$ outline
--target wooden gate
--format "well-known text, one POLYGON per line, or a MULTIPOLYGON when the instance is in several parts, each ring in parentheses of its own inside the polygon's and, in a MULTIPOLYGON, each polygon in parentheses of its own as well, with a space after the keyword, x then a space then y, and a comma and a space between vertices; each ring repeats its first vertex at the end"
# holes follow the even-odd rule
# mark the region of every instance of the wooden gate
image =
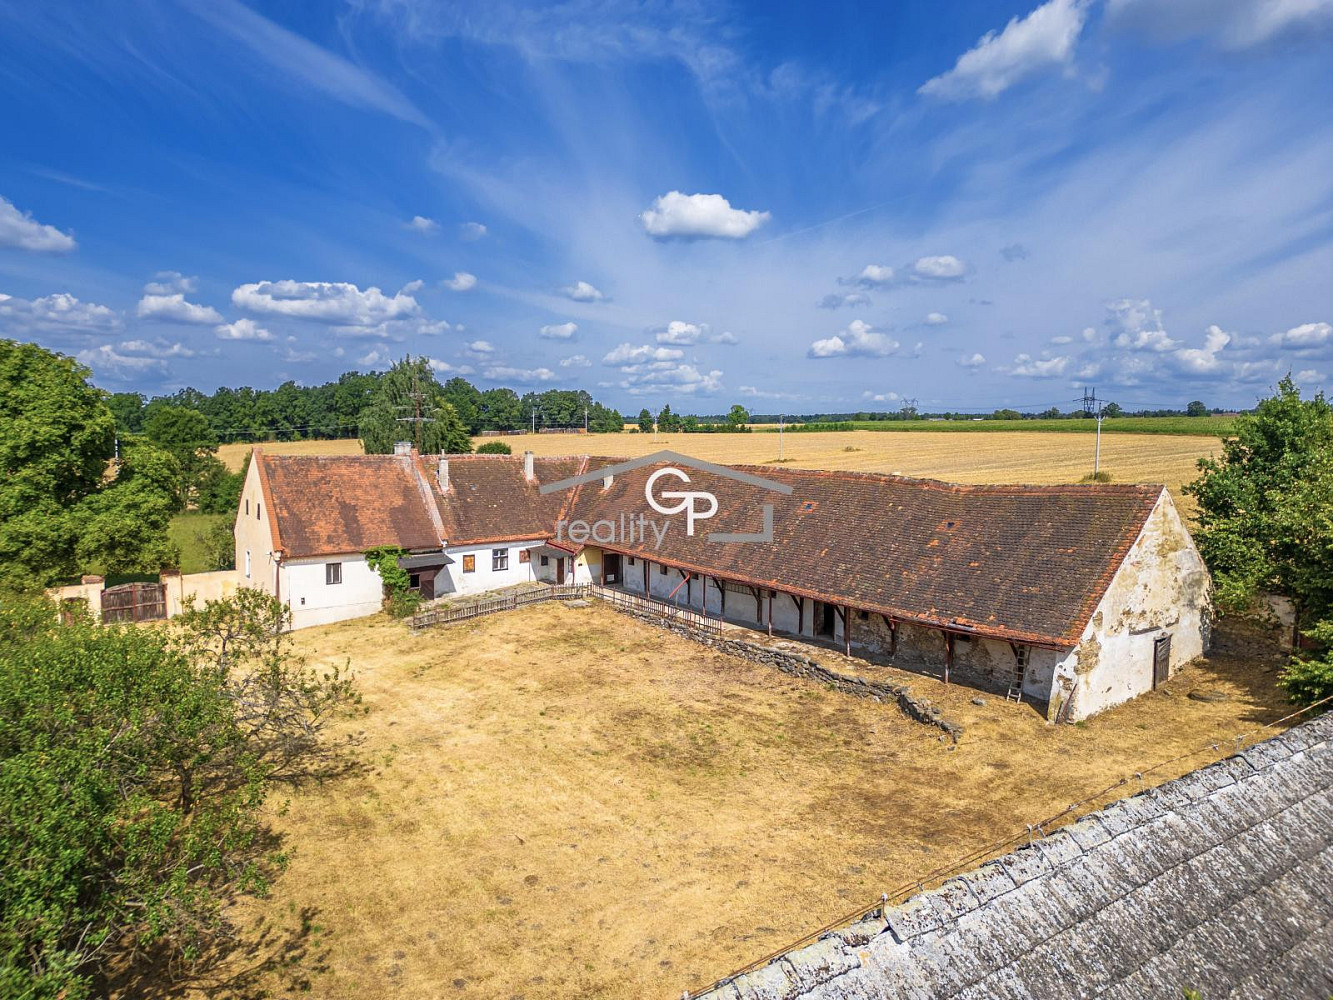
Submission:
POLYGON ((1169 676, 1169 667, 1171 643, 1171 635, 1166 635, 1155 639, 1153 650, 1153 687, 1156 688, 1167 680, 1169 676))
POLYGON ((160 583, 137 582, 109 588, 102 593, 102 620, 107 623, 136 622, 166 618, 165 585, 160 583))

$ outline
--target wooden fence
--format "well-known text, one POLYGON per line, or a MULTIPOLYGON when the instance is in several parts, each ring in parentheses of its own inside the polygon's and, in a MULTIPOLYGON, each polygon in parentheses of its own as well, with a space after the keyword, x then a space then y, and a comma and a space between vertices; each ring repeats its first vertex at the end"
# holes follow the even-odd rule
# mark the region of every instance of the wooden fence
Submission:
POLYGON ((717 615, 692 608, 680 606, 652 598, 594 584, 589 586, 591 596, 604 600, 617 610, 660 617, 669 622, 682 622, 692 627, 715 635, 720 630, 721 620, 717 615))
POLYGON ((494 613, 552 601, 566 601, 589 597, 590 584, 567 584, 504 594, 499 594, 455 607, 432 607, 419 610, 412 616, 410 627, 415 630, 438 625, 450 624, 494 613))

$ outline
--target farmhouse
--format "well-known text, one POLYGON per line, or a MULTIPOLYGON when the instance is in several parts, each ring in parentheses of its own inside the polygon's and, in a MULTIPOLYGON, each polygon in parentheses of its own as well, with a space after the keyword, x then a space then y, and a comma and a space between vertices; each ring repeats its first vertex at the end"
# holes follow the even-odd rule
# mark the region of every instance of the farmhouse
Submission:
POLYGON ((481 592, 526 581, 599 584, 749 626, 840 647, 850 654, 990 685, 1045 704, 1051 720, 1078 720, 1149 690, 1207 648, 1210 578, 1167 490, 1145 485, 967 486, 878 474, 712 466, 667 453, 635 461, 469 455, 423 456, 403 447, 398 454, 379 456, 268 456, 256 448, 236 518, 236 565, 246 582, 281 597, 298 628, 374 613, 383 599, 378 575, 366 565, 365 550, 390 544, 407 552, 401 562, 424 598, 481 592))

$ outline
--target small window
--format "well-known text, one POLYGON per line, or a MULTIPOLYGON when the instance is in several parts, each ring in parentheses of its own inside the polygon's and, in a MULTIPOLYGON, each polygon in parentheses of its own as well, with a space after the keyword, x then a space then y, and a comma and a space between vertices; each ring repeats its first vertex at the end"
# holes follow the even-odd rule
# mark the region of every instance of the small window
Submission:
POLYGON ((521 549, 519 553, 519 564, 526 564, 530 563, 530 550, 526 549, 521 549))
POLYGON ((251 577, 251 554, 249 550, 246 549, 244 559, 244 572, 247 579, 251 577))
POLYGON ((492 550, 492 568, 493 572, 499 572, 508 570, 509 558, 509 550, 506 548, 497 548, 492 550))
POLYGON ((628 565, 636 565, 636 559, 633 557, 629 557, 628 561, 628 565))
POLYGON ((667 575, 668 569, 666 565, 659 565, 659 575, 667 575))
POLYGON ((262 519, 262 503, 258 502, 256 504, 256 516, 257 520, 262 519))
POLYGON ((421 577, 421 573, 409 573, 409 591, 420 591, 421 577))
POLYGON ((862 610, 858 612, 858 620, 868 620, 869 616, 868 612, 862 610))
POLYGON ((475 555, 468 554, 470 555, 464 555, 462 559, 462 570, 465 574, 475 572, 475 555))
POLYGON ((342 583, 341 563, 333 562, 335 563, 326 563, 326 585, 338 585, 342 583))
POLYGON ((250 501, 247 497, 244 502, 244 511, 246 516, 248 516, 250 512, 250 501))
POLYGON ((549 557, 544 554, 540 556, 540 566, 545 567, 549 565, 549 557))

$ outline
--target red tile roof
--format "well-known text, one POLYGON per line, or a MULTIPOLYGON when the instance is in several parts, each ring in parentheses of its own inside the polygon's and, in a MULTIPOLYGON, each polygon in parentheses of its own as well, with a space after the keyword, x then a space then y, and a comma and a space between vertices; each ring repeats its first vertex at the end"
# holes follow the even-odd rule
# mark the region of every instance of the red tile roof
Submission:
POLYGON ((355 551, 387 543, 414 550, 440 547, 439 528, 450 545, 554 537, 558 519, 590 520, 644 516, 671 524, 659 549, 648 541, 613 543, 605 547, 694 571, 928 624, 1057 647, 1073 646, 1160 496, 1161 486, 1091 484, 1062 486, 960 485, 877 474, 749 467, 736 469, 793 487, 789 496, 690 468, 691 485, 668 480, 658 488, 713 491, 720 503, 717 516, 697 523, 695 537, 686 535, 684 515, 664 516, 649 508, 643 490, 653 466, 616 476, 609 490, 598 480, 570 490, 542 495, 538 487, 619 462, 611 458, 536 458, 533 482, 525 479, 521 456, 449 456, 449 490, 440 493, 435 456, 263 457, 261 469, 289 556, 355 551), (774 504, 772 543, 710 543, 709 532, 759 532, 763 504, 774 504))
POLYGON ((383 545, 396 545, 408 550, 439 550, 442 540, 425 499, 427 485, 419 481, 411 458, 404 456, 276 456, 260 454, 256 455, 274 527, 275 540, 289 558, 357 552, 383 545))

